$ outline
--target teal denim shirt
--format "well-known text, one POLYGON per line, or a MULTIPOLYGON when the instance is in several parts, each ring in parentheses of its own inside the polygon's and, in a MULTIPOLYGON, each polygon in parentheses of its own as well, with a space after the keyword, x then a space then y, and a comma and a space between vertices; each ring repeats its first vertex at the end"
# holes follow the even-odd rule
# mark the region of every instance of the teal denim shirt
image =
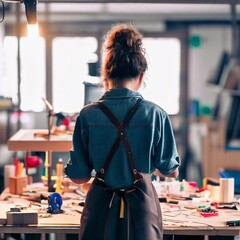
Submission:
MULTIPOLYGON (((142 98, 140 105, 137 111, 126 128, 127 137, 130 144, 138 171, 146 173, 151 173, 158 168, 160 172, 167 175, 173 172, 180 164, 180 159, 178 154, 170 120, 167 114, 162 108, 151 102, 143 99, 140 93, 124 88, 120 89, 112 89, 106 92, 100 100, 110 109, 120 122, 122 121, 129 108, 133 105, 138 98, 142 98)), ((87 178, 91 176, 92 170, 98 171, 102 167, 106 157, 116 137, 116 129, 110 121, 98 107, 90 104, 84 107, 77 118, 73 138, 73 148, 74 152, 71 153, 72 163, 77 173, 77 178, 87 178)), ((115 153, 105 177, 106 184, 115 188, 119 188, 126 187, 132 184, 133 180, 127 155, 121 142, 115 153)))

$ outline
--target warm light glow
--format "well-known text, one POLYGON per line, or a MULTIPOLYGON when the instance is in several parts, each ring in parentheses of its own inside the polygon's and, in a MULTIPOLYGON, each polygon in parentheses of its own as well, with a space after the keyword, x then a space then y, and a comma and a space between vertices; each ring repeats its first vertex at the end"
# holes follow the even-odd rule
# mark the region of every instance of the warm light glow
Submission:
POLYGON ((39 37, 39 29, 38 24, 28 24, 27 27, 28 33, 28 37, 39 37))

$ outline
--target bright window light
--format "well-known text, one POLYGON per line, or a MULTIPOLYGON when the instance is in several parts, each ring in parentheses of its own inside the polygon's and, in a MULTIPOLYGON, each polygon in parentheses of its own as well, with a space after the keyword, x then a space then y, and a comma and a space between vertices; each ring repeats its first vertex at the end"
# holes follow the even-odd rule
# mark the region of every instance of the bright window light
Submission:
POLYGON ((144 47, 146 50, 146 55, 148 63, 148 69, 145 75, 145 80, 146 86, 141 89, 141 93, 145 99, 149 100, 154 102, 163 108, 169 115, 174 115, 179 113, 180 83, 180 41, 175 38, 144 38, 143 43, 144 47))
POLYGON ((0 95, 2 95, 8 97, 12 97, 13 102, 15 105, 18 101, 17 94, 17 85, 18 87, 17 80, 17 39, 16 37, 12 37, 6 36, 4 39, 4 46, 3 51, 4 49, 3 66, 3 78, 0 77, 0 95))
MULTIPOLYGON (((21 82, 20 86, 21 102, 20 107, 22 111, 42 111, 45 107, 43 102, 41 98, 46 96, 46 83, 45 54, 45 40, 42 38, 36 38, 20 37, 20 51, 21 67, 20 65, 21 73, 21 82)), ((18 102, 17 89, 18 84, 17 67, 17 38, 15 37, 6 36, 4 39, 4 75, 2 82, 0 78, 0 85, 3 85, 3 95, 8 97, 12 97, 13 101, 15 104, 18 102)))
POLYGON ((20 87, 21 95, 21 106, 20 106, 23 111, 42 111, 45 107, 45 106, 41 98, 46 96, 46 80, 45 57, 45 42, 43 38, 36 38, 22 37, 20 40, 21 72, 21 83, 20 87))
MULTIPOLYGON (((63 112, 72 113, 78 112, 84 106, 84 86, 83 82, 89 80, 88 67, 88 62, 97 62, 98 58, 96 52, 98 46, 96 38, 92 37, 59 37, 53 39, 53 72, 52 87, 53 105, 56 112, 63 112)), ((148 62, 148 70, 145 75, 146 88, 141 89, 141 93, 145 99, 152 101, 159 105, 169 114, 179 114, 180 84, 180 41, 175 38, 144 38, 144 45, 148 62)), ((42 111, 46 109, 41 97, 46 97, 46 90, 45 47, 45 40, 41 38, 33 38, 21 37, 20 42, 21 72, 21 83, 20 87, 21 101, 21 110, 26 111, 42 111)), ((17 37, 4 37, 4 49, 3 78, 0 78, 0 95, 13 98, 13 102, 16 104, 18 99, 17 92, 17 37)))
POLYGON ((95 52, 96 52, 98 46, 96 38, 92 37, 58 37, 53 39, 53 105, 56 112, 61 112, 59 111, 70 113, 79 112, 84 104, 84 86, 83 82, 88 80, 88 62, 97 62, 98 58, 95 52))

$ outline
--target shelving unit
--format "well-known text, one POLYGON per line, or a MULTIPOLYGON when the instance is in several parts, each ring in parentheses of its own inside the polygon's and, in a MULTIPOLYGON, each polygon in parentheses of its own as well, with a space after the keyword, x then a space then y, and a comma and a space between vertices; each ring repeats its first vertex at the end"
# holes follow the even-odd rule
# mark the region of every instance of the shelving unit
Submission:
MULTIPOLYGON (((211 84, 210 85, 213 91, 217 92, 217 98, 215 107, 213 111, 213 115, 211 120, 206 123, 206 133, 202 139, 202 157, 203 177, 210 177, 219 178, 219 173, 221 168, 231 170, 240 170, 240 92, 239 85, 240 87, 240 82, 236 76, 230 76, 225 74, 224 84, 220 80, 217 85, 211 84), (227 93, 230 97, 231 101, 228 108, 228 113, 224 116, 221 115, 222 102, 226 101, 224 93, 227 93), (225 88, 226 84, 229 79, 232 80, 231 77, 236 77, 237 81, 236 85, 236 89, 229 89, 225 88), (235 142, 234 146, 231 142, 235 142), (235 144, 239 142, 239 145, 235 144)), ((228 74, 230 69, 227 69, 228 74)), ((240 71, 239 72, 239 78, 240 76, 240 71)))
POLYGON ((206 135, 202 137, 202 157, 203 177, 210 177, 219 178, 219 173, 220 169, 236 170, 240 170, 240 150, 231 150, 226 147, 225 134, 226 125, 226 121, 223 117, 214 126, 210 122, 207 128, 206 135))
POLYGON ((206 126, 206 133, 202 139, 202 157, 203 177, 210 177, 219 178, 219 173, 221 169, 232 170, 240 170, 240 58, 239 33, 239 26, 237 25, 236 12, 236 4, 231 4, 232 28, 232 34, 233 48, 231 54, 224 52, 219 62, 215 76, 209 82, 213 90, 217 92, 216 104, 213 113, 212 121, 209 121, 206 126), (224 117, 220 114, 222 106, 221 103, 226 100, 223 93, 227 93, 230 96, 231 102, 228 109, 228 113, 224 117), (239 143, 239 146, 235 145, 231 145, 232 141, 239 143))

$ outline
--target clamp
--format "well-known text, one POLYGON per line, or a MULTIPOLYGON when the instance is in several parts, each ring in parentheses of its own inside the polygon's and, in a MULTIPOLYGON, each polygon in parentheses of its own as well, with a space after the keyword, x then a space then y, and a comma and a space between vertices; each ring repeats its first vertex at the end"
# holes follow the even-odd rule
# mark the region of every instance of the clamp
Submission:
POLYGON ((62 198, 60 194, 55 192, 53 193, 51 193, 48 198, 48 211, 46 212, 54 214, 62 213, 63 211, 62 209, 61 211, 62 202, 62 198))

